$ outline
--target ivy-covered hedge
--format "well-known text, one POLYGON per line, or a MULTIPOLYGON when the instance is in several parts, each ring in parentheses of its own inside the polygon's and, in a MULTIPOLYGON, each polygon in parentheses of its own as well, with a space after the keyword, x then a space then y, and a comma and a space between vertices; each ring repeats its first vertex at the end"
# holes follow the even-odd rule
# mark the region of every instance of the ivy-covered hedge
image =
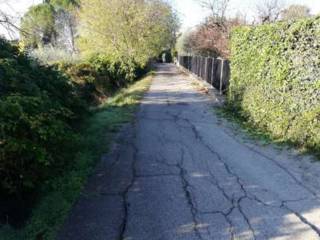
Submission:
POLYGON ((288 22, 281 22, 273 24, 253 27, 241 27, 234 30, 232 34, 231 47, 232 51, 231 64, 231 77, 228 100, 231 106, 257 127, 267 131, 275 137, 313 149, 319 150, 320 146, 320 17, 288 22))

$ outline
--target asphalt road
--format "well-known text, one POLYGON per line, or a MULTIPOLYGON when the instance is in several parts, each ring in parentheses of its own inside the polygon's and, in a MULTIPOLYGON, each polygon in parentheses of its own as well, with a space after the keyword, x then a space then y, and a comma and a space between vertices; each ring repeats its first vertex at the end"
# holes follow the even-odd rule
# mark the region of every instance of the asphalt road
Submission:
POLYGON ((230 124, 215 115, 212 97, 199 92, 192 83, 192 79, 178 71, 173 65, 160 65, 150 90, 143 100, 135 122, 123 130, 112 152, 104 158, 97 168, 96 174, 91 178, 84 193, 75 206, 57 239, 64 240, 143 240, 254 239, 278 239, 307 240, 320 239, 320 166, 310 158, 298 156, 294 151, 278 149, 272 146, 262 146, 247 138, 230 124))

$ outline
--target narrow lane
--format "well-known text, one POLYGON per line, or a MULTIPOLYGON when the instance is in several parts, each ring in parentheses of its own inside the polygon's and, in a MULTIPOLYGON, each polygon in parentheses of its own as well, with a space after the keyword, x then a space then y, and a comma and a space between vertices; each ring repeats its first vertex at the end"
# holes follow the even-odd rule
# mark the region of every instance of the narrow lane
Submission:
POLYGON ((193 85, 191 79, 177 70, 173 65, 160 65, 150 90, 142 102, 136 122, 124 129, 119 138, 117 148, 109 155, 105 157, 97 169, 97 173, 91 178, 83 195, 73 210, 58 239, 101 240, 134 240, 257 239, 286 239, 305 240, 320 239, 320 165, 307 159, 302 160, 290 151, 260 146, 238 134, 214 114, 211 98, 198 92, 193 85))

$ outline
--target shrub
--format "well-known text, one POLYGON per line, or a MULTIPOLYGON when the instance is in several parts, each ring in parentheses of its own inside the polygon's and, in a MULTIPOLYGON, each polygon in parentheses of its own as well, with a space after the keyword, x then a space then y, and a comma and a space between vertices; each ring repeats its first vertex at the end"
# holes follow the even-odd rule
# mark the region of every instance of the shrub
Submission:
POLYGON ((108 57, 99 55, 87 60, 76 64, 62 62, 57 64, 58 69, 66 74, 78 87, 80 97, 85 100, 90 104, 98 104, 102 102, 102 100, 109 96, 117 90, 138 78, 145 72, 144 69, 133 63, 131 64, 125 64, 123 63, 110 61, 108 57))
POLYGON ((35 190, 41 182, 60 173, 68 164, 73 155, 77 136, 73 130, 76 123, 80 121, 86 111, 84 105, 77 96, 73 86, 69 80, 51 67, 42 66, 31 60, 24 54, 19 52, 18 48, 12 46, 4 40, 0 38, 0 146, 0 196, 17 195, 22 196, 35 190))
POLYGON ((239 112, 256 126, 268 131, 274 136, 312 149, 319 149, 320 145, 320 17, 307 19, 290 22, 281 22, 269 25, 263 25, 255 27, 241 27, 234 30, 232 34, 231 47, 232 51, 231 64, 231 78, 229 92, 229 102, 239 112))
POLYGON ((52 66, 44 66, 32 59, 4 40, 0 38, 0 197, 0 224, 8 222, 16 226, 23 224, 36 200, 42 198, 46 188, 50 188, 50 183, 59 176, 63 175, 79 163, 76 157, 84 141, 78 134, 80 124, 87 113, 88 104, 98 103, 104 98, 109 96, 121 87, 134 80, 145 71, 135 63, 127 64, 115 63, 103 56, 95 56, 84 62, 72 63, 59 63, 52 66))
POLYGON ((30 57, 37 59, 40 62, 44 64, 53 64, 57 62, 61 62, 76 63, 80 62, 80 57, 78 54, 70 52, 64 49, 50 46, 45 46, 43 47, 30 50, 29 49, 29 53, 30 57))

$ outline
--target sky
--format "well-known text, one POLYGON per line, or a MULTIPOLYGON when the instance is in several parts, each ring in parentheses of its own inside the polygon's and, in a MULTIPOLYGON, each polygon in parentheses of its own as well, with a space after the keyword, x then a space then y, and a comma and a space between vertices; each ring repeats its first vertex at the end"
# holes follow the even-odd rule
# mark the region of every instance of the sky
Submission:
MULTIPOLYGON (((182 31, 186 30, 195 26, 201 22, 207 15, 206 11, 202 8, 196 0, 170 0, 179 14, 182 24, 182 31)), ((16 22, 26 12, 29 7, 35 4, 42 2, 42 0, 0 0, 0 10, 9 14, 16 17, 16 22)), ((230 0, 228 11, 229 15, 233 16, 240 12, 241 14, 246 16, 248 21, 252 21, 254 19, 256 7, 262 0, 230 0)), ((284 0, 285 5, 295 4, 299 4, 306 5, 310 8, 313 14, 320 14, 320 0, 284 0)), ((4 30, 0 28, 0 34, 5 34, 4 30)))
MULTIPOLYGON (((0 0, 0 8, 1 12, 3 12, 13 17, 13 21, 17 24, 18 24, 20 19, 30 6, 43 2, 42 0, 0 0)), ((2 27, 0 25, 0 35, 4 35, 7 37, 12 38, 16 38, 18 34, 14 34, 12 37, 11 35, 13 34, 8 35, 7 31, 2 27)))
MULTIPOLYGON (((206 11, 199 5, 199 1, 195 0, 172 0, 174 6, 178 12, 180 17, 182 21, 182 31, 195 26, 200 23, 207 15, 206 11)), ((246 17, 248 21, 253 21, 255 16, 256 6, 264 0, 230 0, 228 11, 229 16, 234 16, 238 13, 246 17)), ((288 6, 292 4, 299 4, 308 6, 311 10, 311 14, 320 14, 320 0, 284 0, 284 5, 288 6)))

